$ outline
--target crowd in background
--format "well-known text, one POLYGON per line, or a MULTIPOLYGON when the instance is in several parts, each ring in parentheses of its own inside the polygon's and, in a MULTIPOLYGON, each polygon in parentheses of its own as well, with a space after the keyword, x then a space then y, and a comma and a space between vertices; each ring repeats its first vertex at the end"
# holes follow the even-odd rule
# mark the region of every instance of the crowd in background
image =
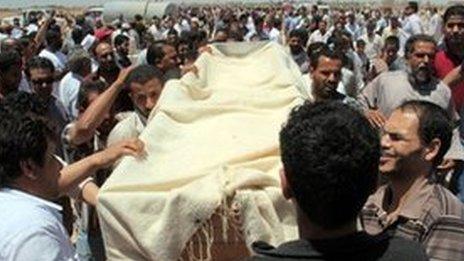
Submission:
MULTIPOLYGON (((0 187, 31 191, 35 184, 20 177, 36 165, 13 162, 30 158, 42 162, 33 155, 43 148, 57 157, 64 170, 54 192, 43 190, 32 194, 47 199, 62 195, 56 203, 62 206, 64 228, 46 232, 70 236, 81 260, 101 260, 105 259, 104 246, 95 208, 97 191, 122 155, 139 155, 143 147, 137 137, 144 129, 166 81, 179 78, 188 73, 198 73, 194 63, 200 54, 212 51, 207 45, 237 42, 270 41, 282 46, 294 60, 309 88, 298 91, 310 101, 340 100, 364 115, 372 126, 388 136, 382 138, 382 150, 389 144, 402 139, 403 133, 394 133, 391 121, 396 109, 408 100, 424 100, 442 107, 452 123, 453 137, 449 142, 441 141, 442 148, 447 143, 451 148, 432 158, 433 178, 441 187, 432 194, 441 199, 427 201, 441 206, 448 204, 459 218, 439 227, 427 226, 417 228, 395 215, 388 220, 376 220, 380 208, 371 197, 366 205, 366 231, 374 233, 385 230, 391 225, 404 226, 399 235, 422 243, 429 257, 457 260, 464 255, 459 243, 464 234, 462 206, 440 188, 445 187, 464 202, 464 150, 460 141, 464 133, 459 120, 464 110, 464 73, 461 64, 464 60, 464 6, 422 8, 414 1, 403 7, 349 7, 279 4, 256 6, 219 6, 181 7, 175 14, 145 19, 140 15, 108 21, 94 15, 72 15, 62 12, 30 15, 25 24, 18 19, 0 26, 0 127, 0 183, 0 187), (37 133, 37 118, 46 123, 51 133, 37 133), (34 135, 54 142, 53 150, 42 141, 34 139, 34 135), (4 141, 17 134, 19 138, 8 144, 4 141), (448 235, 446 229, 455 229, 454 234, 448 235), (377 225, 386 222, 382 228, 377 225)), ((0 251, 12 251, 25 260, 33 260, 45 248, 60 261, 63 256, 75 256, 63 238, 58 238, 55 246, 30 245, 30 251, 11 250, 0 241, 0 251)), ((0 212, 7 208, 18 209, 23 205, 11 203, 7 206, 2 203, 0 212)), ((421 112, 420 125, 434 116, 421 112)), ((1 237, 12 232, 5 228, 0 228, 1 237)), ((415 167, 403 166, 406 172, 418 171, 415 167)), ((414 212, 420 213, 424 206, 415 204, 414 212)), ((16 195, 10 191, 8 202, 14 202, 16 195)), ((410 159, 409 164, 420 166, 419 160, 410 159)), ((426 145, 435 138, 423 137, 426 145)), ((25 205, 21 213, 26 213, 31 207, 25 205)), ((398 197, 409 195, 406 188, 398 197)), ((415 106, 424 111, 421 105, 413 104, 406 108, 415 106)), ((18 236, 9 243, 21 242, 18 236)), ((429 193, 433 190, 418 190, 422 193, 429 193)), ((450 214, 433 212, 437 216, 450 214)))

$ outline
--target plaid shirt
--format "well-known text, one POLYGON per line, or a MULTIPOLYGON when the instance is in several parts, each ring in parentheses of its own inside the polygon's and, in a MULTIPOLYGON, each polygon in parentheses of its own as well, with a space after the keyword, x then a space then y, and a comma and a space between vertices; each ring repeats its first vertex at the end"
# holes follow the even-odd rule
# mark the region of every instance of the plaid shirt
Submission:
POLYGON ((377 234, 383 231, 388 231, 393 235, 421 242, 426 249, 426 251, 431 260, 464 260, 464 206, 459 200, 446 189, 439 185, 426 182, 409 193, 410 196, 406 198, 402 207, 396 215, 388 215, 383 208, 383 203, 391 199, 391 190, 387 185, 379 188, 376 193, 370 196, 361 213, 361 219, 364 229, 371 234, 377 234))

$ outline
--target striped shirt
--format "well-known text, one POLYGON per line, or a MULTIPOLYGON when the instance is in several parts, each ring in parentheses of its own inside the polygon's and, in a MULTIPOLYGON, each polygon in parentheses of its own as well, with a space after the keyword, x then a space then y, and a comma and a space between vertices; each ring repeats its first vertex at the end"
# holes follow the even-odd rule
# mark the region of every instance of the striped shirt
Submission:
POLYGON ((379 188, 376 193, 370 196, 365 205, 361 213, 361 219, 364 229, 370 234, 378 234, 384 231, 390 232, 393 235, 417 241, 423 244, 427 253, 431 260, 464 260, 464 206, 454 195, 442 186, 436 184, 432 184, 427 182, 410 193, 399 211, 393 217, 386 212, 382 206, 391 199, 391 189, 386 185, 379 188))

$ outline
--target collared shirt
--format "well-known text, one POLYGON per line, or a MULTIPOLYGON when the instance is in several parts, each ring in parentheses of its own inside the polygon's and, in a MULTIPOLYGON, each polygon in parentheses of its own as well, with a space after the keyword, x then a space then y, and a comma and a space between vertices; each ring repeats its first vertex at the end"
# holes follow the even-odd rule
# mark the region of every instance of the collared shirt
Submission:
POLYGON ((319 29, 315 31, 310 35, 309 42, 309 44, 317 42, 320 42, 327 43, 327 42, 331 35, 331 33, 330 31, 326 31, 323 35, 319 29))
POLYGON ((366 44, 365 49, 365 53, 369 59, 371 61, 377 57, 381 52, 383 43, 382 42, 382 38, 378 35, 374 33, 372 36, 367 35, 369 34, 365 34, 359 38, 363 40, 364 40, 366 44))
MULTIPOLYGON (((304 84, 305 89, 303 90, 299 89, 297 90, 301 93, 302 97, 308 100, 312 101, 316 100, 313 94, 313 81, 310 75, 305 73, 302 77, 302 81, 304 84)), ((341 80, 337 88, 337 93, 338 97, 335 99, 337 99, 357 110, 361 110, 362 108, 359 102, 355 99, 351 97, 340 92, 339 89, 344 89, 343 82, 342 84, 341 80)))
POLYGON ((146 120, 141 118, 144 117, 135 112, 128 112, 125 118, 118 122, 114 128, 113 128, 108 137, 107 142, 108 147, 122 141, 126 140, 130 138, 135 138, 139 136, 144 129, 146 125, 146 120))
POLYGON ((424 33, 423 32, 423 29, 421 20, 417 13, 413 13, 415 14, 412 14, 405 19, 402 29, 411 36, 424 33))
POLYGON ((0 218, 1 222, 0 231, 0 260, 8 261, 19 260, 76 260, 76 256, 66 231, 62 223, 61 207, 53 203, 18 190, 6 188, 0 189, 0 218))
POLYGON ((59 85, 58 92, 58 98, 61 102, 65 108, 67 114, 70 115, 72 120, 76 119, 78 115, 77 103, 77 99, 81 83, 82 83, 83 79, 81 76, 72 72, 69 72, 64 76, 59 85))
MULTIPOLYGON (((390 71, 381 74, 375 78, 372 82, 368 84, 358 96, 358 100, 365 110, 370 109, 374 107, 378 108, 385 117, 389 117, 393 111, 403 103, 410 100, 418 100, 427 101, 435 104, 447 111, 450 116, 455 119, 459 118, 454 108, 449 87, 437 79, 432 80, 429 84, 415 88, 411 83, 408 73, 404 71, 390 71)), ((453 132, 452 144, 444 158, 455 159, 464 160, 464 149, 460 142, 458 129, 453 132)))
POLYGON ((39 54, 40 57, 43 57, 48 59, 52 62, 54 66, 56 71, 62 72, 66 69, 67 59, 66 55, 65 55, 60 51, 54 52, 54 53, 50 51, 47 49, 43 49, 39 54))
MULTIPOLYGON (((460 65, 459 61, 455 61, 458 59, 452 59, 454 58, 445 51, 447 50, 441 50, 436 54, 434 62, 436 74, 441 79, 445 78, 445 76, 455 68, 460 65)), ((452 95, 457 111, 461 111, 464 105, 464 81, 452 88, 451 87, 452 95)))
POLYGON ((378 189, 377 192, 370 196, 365 205, 361 213, 361 220, 365 230, 371 234, 378 234, 382 232, 387 231, 393 235, 421 242, 426 249, 426 251, 431 260, 464 260, 464 250, 462 244, 464 241, 464 207, 460 201, 445 188, 437 184, 432 184, 428 182, 424 182, 409 192, 409 195, 396 215, 388 215, 384 208, 384 202, 388 202, 391 197, 391 189, 386 185, 378 189))
POLYGON ((390 71, 379 75, 363 89, 362 93, 358 96, 358 100, 366 110, 372 107, 377 107, 384 116, 389 117, 393 111, 396 108, 406 101, 411 100, 425 100, 436 104, 448 111, 451 115, 455 115, 454 107, 451 98, 451 92, 447 86, 441 81, 433 80, 430 84, 414 88, 411 84, 408 73, 403 71, 390 71))

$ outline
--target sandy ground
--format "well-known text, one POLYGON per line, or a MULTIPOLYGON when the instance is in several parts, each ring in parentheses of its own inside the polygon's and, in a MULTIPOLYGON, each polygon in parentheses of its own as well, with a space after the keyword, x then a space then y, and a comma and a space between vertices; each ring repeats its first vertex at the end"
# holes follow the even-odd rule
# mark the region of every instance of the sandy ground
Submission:
MULTIPOLYGON (((1 9, 0 7, 0 19, 1 19, 12 16, 19 15, 21 14, 21 10, 17 9, 1 9)), ((56 10, 59 12, 67 12, 72 14, 73 15, 82 14, 85 8, 71 7, 73 8, 57 7, 56 6, 56 10)))

